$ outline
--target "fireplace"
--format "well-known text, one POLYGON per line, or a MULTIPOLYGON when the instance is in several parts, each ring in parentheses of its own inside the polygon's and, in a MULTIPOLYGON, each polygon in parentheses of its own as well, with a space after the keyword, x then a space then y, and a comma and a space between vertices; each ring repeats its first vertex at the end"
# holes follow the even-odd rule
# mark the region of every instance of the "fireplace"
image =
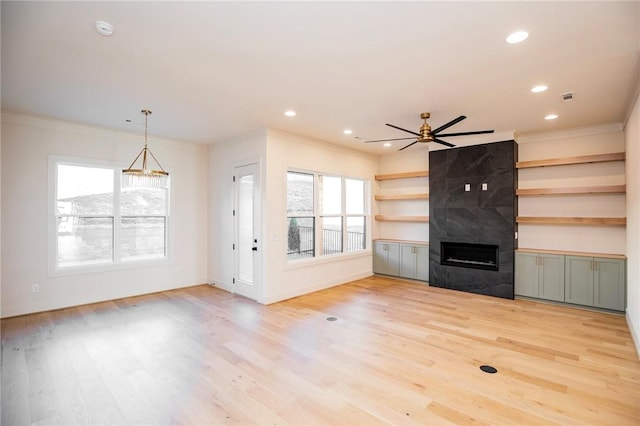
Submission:
POLYGON ((498 258, 499 250, 497 245, 476 244, 447 242, 442 241, 441 244, 441 264, 444 265, 486 270, 499 271, 499 266, 498 258))

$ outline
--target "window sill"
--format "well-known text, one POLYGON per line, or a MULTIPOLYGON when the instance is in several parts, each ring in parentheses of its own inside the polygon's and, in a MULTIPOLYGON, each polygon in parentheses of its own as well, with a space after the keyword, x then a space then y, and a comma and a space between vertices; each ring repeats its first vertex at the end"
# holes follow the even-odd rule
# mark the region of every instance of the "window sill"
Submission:
POLYGON ((133 260, 128 262, 96 264, 84 266, 80 266, 59 268, 54 268, 49 270, 48 277, 59 277, 76 275, 100 273, 113 272, 118 271, 154 267, 167 265, 172 263, 168 257, 159 259, 133 260))

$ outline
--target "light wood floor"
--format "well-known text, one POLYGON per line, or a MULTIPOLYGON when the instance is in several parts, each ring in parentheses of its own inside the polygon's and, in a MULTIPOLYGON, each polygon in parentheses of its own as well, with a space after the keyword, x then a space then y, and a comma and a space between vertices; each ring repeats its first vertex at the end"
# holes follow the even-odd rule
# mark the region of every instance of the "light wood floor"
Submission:
POLYGON ((557 424, 640 425, 640 367, 624 317, 521 300, 512 301, 445 290, 381 277, 373 277, 266 307, 205 285, 204 286, 2 320, 2 425, 87 424, 131 425, 150 424, 319 424, 324 425, 411 424, 490 424, 509 425, 557 424), (478 368, 487 363, 499 371, 489 375, 478 368))

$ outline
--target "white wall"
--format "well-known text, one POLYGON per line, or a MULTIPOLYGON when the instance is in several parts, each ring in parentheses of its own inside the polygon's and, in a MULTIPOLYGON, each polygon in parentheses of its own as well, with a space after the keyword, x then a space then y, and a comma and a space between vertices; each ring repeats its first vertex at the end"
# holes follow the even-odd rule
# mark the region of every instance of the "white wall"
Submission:
POLYGON ((299 260, 288 263, 286 255, 287 234, 286 205, 286 173, 289 168, 327 173, 351 177, 369 179, 372 183, 379 166, 378 157, 331 144, 291 135, 269 129, 267 136, 267 145, 265 209, 265 233, 264 268, 266 284, 263 302, 270 303, 372 275, 372 259, 369 240, 367 252, 337 257, 326 257, 299 260))
POLYGON ((625 127, 626 152, 627 202, 627 245, 626 249, 627 259, 627 320, 639 354, 640 352, 640 97, 638 97, 625 127))
MULTIPOLYGON (((517 139, 519 150, 519 161, 524 161, 609 153, 625 151, 625 137, 620 124, 616 124, 574 130, 523 136, 517 139)), ((602 253, 626 254, 626 231, 625 227, 557 225, 519 224, 519 247, 602 253)), ((593 195, 523 196, 518 198, 519 216, 622 217, 626 215, 625 194, 593 195)), ((616 185, 625 184, 625 162, 612 162, 524 169, 518 169, 518 188, 562 187, 583 186, 616 185)))
POLYGON ((169 246, 170 260, 166 263, 105 272, 60 276, 49 276, 47 267, 48 181, 48 155, 57 155, 100 160, 121 163, 126 167, 143 146, 143 136, 53 120, 7 113, 2 113, 2 224, 2 296, 1 315, 5 317, 148 293, 204 283, 206 279, 206 250, 207 207, 206 200, 207 178, 206 147, 177 141, 150 138, 151 149, 171 175, 171 195, 169 231, 169 246), (32 284, 39 284, 40 293, 32 293, 32 284))
MULTIPOLYGON (((209 185, 208 196, 209 209, 208 254, 208 282, 228 291, 233 291, 232 280, 234 276, 234 254, 232 248, 234 241, 234 223, 232 214, 234 198, 232 179, 235 167, 252 163, 260 163, 261 171, 260 180, 264 182, 264 158, 266 154, 266 130, 260 130, 208 146, 209 185)), ((261 188, 263 201, 264 199, 264 183, 261 188)), ((260 234, 259 241, 264 240, 260 234)))

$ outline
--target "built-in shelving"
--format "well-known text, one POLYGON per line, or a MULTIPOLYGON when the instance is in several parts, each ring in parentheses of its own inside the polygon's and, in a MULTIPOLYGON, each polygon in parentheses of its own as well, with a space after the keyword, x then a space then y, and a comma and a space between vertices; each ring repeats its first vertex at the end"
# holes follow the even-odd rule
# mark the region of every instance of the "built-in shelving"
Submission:
POLYGON ((380 181, 398 179, 414 178, 427 177, 429 176, 429 171, 428 170, 424 171, 420 171, 408 172, 389 174, 375 175, 375 180, 380 181))
MULTIPOLYGON (((516 196, 552 196, 557 195, 626 194, 626 185, 601 185, 599 186, 563 187, 549 188, 524 188, 516 190, 516 196)), ((516 223, 527 224, 560 225, 624 226, 626 226, 626 217, 536 217, 520 216, 516 218, 516 223)), ((579 156, 516 162, 516 168, 520 169, 553 166, 625 161, 625 152, 604 154, 579 156)))
POLYGON ((406 194, 384 195, 377 195, 374 197, 376 201, 395 200, 407 200, 428 199, 430 194, 426 193, 415 193, 413 194, 406 194))
POLYGON ((409 222, 428 222, 430 217, 426 216, 399 216, 379 215, 375 215, 375 221, 386 221, 409 222))
MULTIPOLYGON (((380 195, 375 195, 374 199, 377 201, 388 201, 411 200, 428 200, 429 196, 428 192, 423 192, 421 193, 398 194, 380 195)), ((420 178, 429 177, 429 170, 424 170, 422 171, 405 172, 389 174, 375 175, 375 181, 383 181, 399 179, 420 178)), ((384 215, 375 215, 375 221, 381 221, 404 222, 428 222, 428 216, 406 216, 384 215)))
POLYGON ((526 224, 536 224, 559 225, 591 225, 614 226, 626 226, 626 218, 622 217, 529 217, 519 216, 515 218, 517 223, 526 224))
POLYGON ((621 161, 625 160, 625 152, 620 152, 616 153, 568 157, 540 160, 524 161, 515 163, 517 169, 525 168, 544 167, 550 166, 569 165, 591 163, 621 161))
POLYGON ((626 185, 609 185, 605 186, 597 186, 575 187, 544 188, 538 188, 516 189, 516 195, 520 196, 543 195, 562 195, 585 194, 622 194, 626 193, 626 185))

